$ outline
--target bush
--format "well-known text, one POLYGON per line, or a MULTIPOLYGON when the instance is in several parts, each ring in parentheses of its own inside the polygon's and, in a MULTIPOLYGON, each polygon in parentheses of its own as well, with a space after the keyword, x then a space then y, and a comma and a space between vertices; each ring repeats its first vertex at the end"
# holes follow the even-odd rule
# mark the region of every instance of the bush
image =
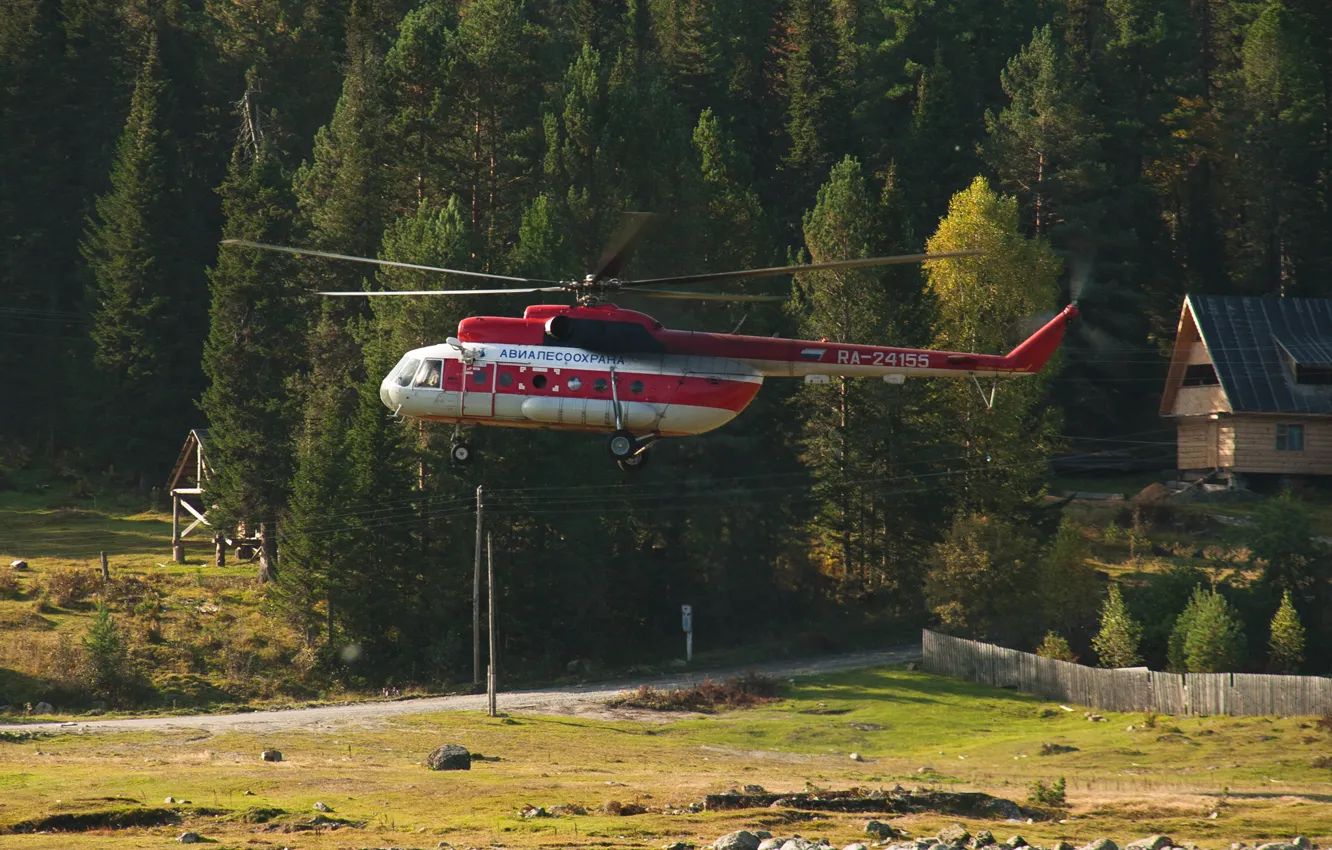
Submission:
POLYGON ((0 599, 18 599, 21 595, 21 589, 17 577, 11 572, 0 573, 0 599))
POLYGON ((729 679, 722 683, 713 682, 710 678, 691 688, 661 689, 645 685, 611 699, 607 704, 613 707, 627 707, 669 711, 691 711, 710 713, 718 708, 743 708, 775 700, 780 692, 779 680, 760 674, 750 673, 743 676, 729 679))
POLYGON ((1039 562, 1039 587, 1043 622, 1054 630, 1071 637, 1083 647, 1090 635, 1089 625, 1095 621, 1101 588, 1101 582, 1094 568, 1088 563, 1089 551, 1087 541, 1081 530, 1066 518, 1061 524, 1054 538, 1042 553, 1039 562))
POLYGON ((1067 803, 1065 789, 1065 779, 1061 776, 1048 786, 1041 780, 1036 780, 1031 783, 1028 801, 1034 805, 1046 805, 1058 807, 1064 807, 1067 803))
POLYGON ((1041 657, 1070 662, 1075 662, 1079 659, 1072 651, 1067 640, 1051 630, 1045 637, 1042 643, 1036 650, 1036 654, 1041 657))
POLYGON ((66 608, 83 601, 97 589, 99 582, 92 571, 73 569, 60 569, 52 572, 46 581, 46 591, 51 602, 58 607, 66 608))
POLYGON ((89 689, 94 695, 113 703, 126 702, 131 695, 137 678, 133 669, 125 639, 105 605, 100 605, 83 639, 84 655, 84 677, 89 689))
POLYGON ((1005 520, 978 514, 959 517, 950 528, 944 541, 936 545, 930 555, 924 590, 925 598, 931 610, 948 631, 973 638, 991 640, 1010 645, 1031 644, 1039 632, 1032 634, 1031 627, 1037 622, 1035 617, 1015 616, 1015 612, 1028 608, 1037 599, 1036 543, 1029 535, 1005 520))

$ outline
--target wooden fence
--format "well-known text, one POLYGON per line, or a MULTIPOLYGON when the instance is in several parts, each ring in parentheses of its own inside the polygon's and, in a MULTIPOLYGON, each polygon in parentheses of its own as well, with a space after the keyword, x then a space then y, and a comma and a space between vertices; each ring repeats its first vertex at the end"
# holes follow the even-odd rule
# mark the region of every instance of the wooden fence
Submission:
POLYGON ((1030 693, 1052 700, 1110 711, 1206 716, 1321 715, 1332 711, 1332 678, 1257 674, 1182 674, 1152 671, 1145 668, 1101 669, 1041 657, 1028 653, 923 630, 923 668, 927 671, 1030 693))

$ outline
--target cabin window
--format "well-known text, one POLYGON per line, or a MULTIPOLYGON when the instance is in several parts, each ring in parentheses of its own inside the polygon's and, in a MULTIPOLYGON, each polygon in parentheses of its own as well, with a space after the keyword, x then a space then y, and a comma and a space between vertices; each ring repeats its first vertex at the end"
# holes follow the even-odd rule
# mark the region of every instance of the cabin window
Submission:
POLYGON ((567 385, 571 391, 577 391, 581 389, 582 383, 581 378, 574 376, 568 380, 567 385))
POLYGON ((508 372, 502 372, 499 376, 498 380, 501 386, 508 387, 512 385, 514 381, 513 373, 508 372))
POLYGON ((635 394, 641 394, 645 389, 644 383, 640 380, 636 380, 631 383, 630 388, 631 392, 635 394))
POLYGON ((532 379, 532 384, 535 389, 543 389, 547 383, 547 377, 543 374, 535 374, 532 379))
POLYGON ((1304 424, 1277 424, 1276 451, 1290 451, 1295 452, 1304 450, 1304 424))
POLYGON ((1211 386, 1220 384, 1212 363, 1196 364, 1187 366, 1183 382, 1183 387, 1211 386))
POLYGON ((605 378, 597 378, 594 382, 593 387, 596 392, 603 393, 608 389, 608 384, 605 378))
POLYGON ((406 357, 394 375, 395 382, 402 387, 406 387, 410 385, 415 374, 420 364, 419 358, 406 357))
POLYGON ((472 374, 473 381, 477 384, 483 384, 487 381, 488 376, 485 370, 475 370, 472 374))
POLYGON ((423 362, 417 371, 414 384, 416 387, 437 389, 441 387, 442 365, 442 360, 428 359, 423 362))

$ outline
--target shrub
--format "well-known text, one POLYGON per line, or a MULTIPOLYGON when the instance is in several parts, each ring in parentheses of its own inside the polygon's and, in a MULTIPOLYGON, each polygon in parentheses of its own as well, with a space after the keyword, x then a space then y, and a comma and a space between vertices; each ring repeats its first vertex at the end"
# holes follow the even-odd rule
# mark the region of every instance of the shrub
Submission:
POLYGON ((1036 780, 1031 783, 1028 801, 1034 805, 1045 805, 1062 807, 1067 804, 1065 789, 1065 779, 1061 776, 1048 786, 1041 780, 1036 780))
POLYGON ((1138 650, 1143 628, 1130 616, 1121 596, 1117 585, 1111 584, 1101 612, 1101 627, 1093 642, 1093 647, 1098 655, 1100 666, 1109 668, 1132 667, 1142 662, 1138 650))
POLYGON ((1010 644, 1024 643, 1035 639, 1030 630, 1036 618, 1014 616, 1014 611, 1026 609, 1036 599, 1036 544, 1028 534, 1005 520, 978 514, 957 518, 942 542, 936 545, 930 555, 924 590, 926 602, 945 628, 953 633, 1010 644))
POLYGON ((1045 637, 1042 643, 1036 650, 1036 654, 1041 657, 1070 662, 1077 662, 1077 657, 1072 651, 1066 639, 1051 630, 1045 637))
POLYGON ((751 673, 720 683, 707 679, 691 688, 659 689, 649 685, 641 686, 635 690, 623 693, 607 702, 611 707, 628 707, 670 711, 692 711, 709 713, 719 708, 744 708, 776 699, 781 689, 777 679, 760 674, 751 673))
POLYGON ((113 703, 123 702, 131 695, 135 677, 125 639, 105 605, 100 605, 83 639, 85 679, 90 691, 95 695, 113 703))
POLYGON ((1038 583, 1043 621, 1047 626, 1084 644, 1089 634, 1089 625, 1095 621, 1100 596, 1101 582, 1095 570, 1088 562, 1089 551, 1085 536, 1079 528, 1066 518, 1061 524, 1054 538, 1040 555, 1038 583))
POLYGON ((1273 672, 1288 674, 1296 673, 1304 659, 1303 654, 1305 639, 1305 631, 1294 608, 1289 591, 1285 591, 1280 605, 1271 623, 1269 643, 1269 655, 1273 672))
POLYGON ((21 589, 17 577, 11 572, 0 573, 0 599, 18 599, 21 595, 21 589))
POLYGON ((96 590, 99 581, 91 571, 66 568, 53 571, 49 576, 46 583, 46 590, 52 603, 64 609, 83 601, 96 590))

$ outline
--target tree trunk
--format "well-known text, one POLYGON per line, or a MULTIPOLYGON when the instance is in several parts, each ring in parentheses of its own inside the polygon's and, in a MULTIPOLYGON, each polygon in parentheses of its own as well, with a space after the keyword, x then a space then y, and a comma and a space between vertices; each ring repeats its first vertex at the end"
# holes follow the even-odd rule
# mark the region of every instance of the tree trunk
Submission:
POLYGON ((259 565, 258 578, 261 584, 275 580, 277 576, 276 545, 276 538, 273 521, 267 520, 259 522, 257 532, 259 543, 259 565))

